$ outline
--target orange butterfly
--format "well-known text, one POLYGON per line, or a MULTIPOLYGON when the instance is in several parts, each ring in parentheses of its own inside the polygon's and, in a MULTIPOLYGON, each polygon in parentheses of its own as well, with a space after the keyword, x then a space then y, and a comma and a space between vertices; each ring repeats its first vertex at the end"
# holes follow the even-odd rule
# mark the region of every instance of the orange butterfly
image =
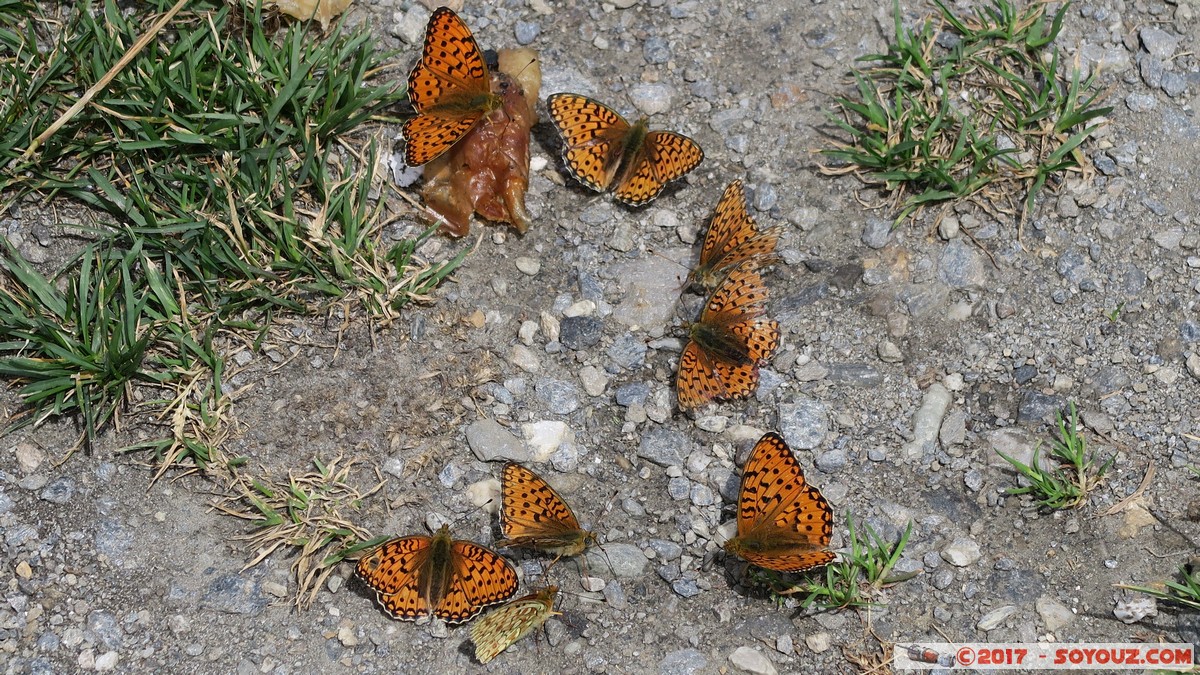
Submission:
POLYGON ((681 355, 677 375, 677 389, 680 408, 691 409, 716 399, 736 399, 748 397, 755 389, 759 380, 758 366, 773 354, 781 341, 778 322, 763 317, 768 293, 760 275, 750 265, 742 265, 729 273, 708 299, 698 322, 691 324, 690 338, 681 355))
POLYGON ((833 515, 831 508, 818 490, 806 482, 802 469, 782 437, 770 431, 758 441, 744 467, 738 507, 737 536, 725 542, 725 550, 757 566, 781 572, 798 572, 826 565, 836 558, 827 548, 831 540, 833 515))
POLYGON ((448 525, 443 525, 433 537, 418 535, 395 538, 383 543, 357 562, 356 574, 376 592, 378 602, 394 619, 414 620, 423 615, 435 615, 450 623, 461 623, 475 616, 485 607, 505 601, 514 595, 518 587, 518 576, 511 564, 494 551, 469 541, 452 539, 448 525))
POLYGON ((704 157, 701 147, 690 138, 670 131, 649 130, 647 118, 643 117, 632 125, 616 111, 590 98, 578 94, 560 93, 549 96, 548 105, 551 117, 563 140, 563 155, 566 166, 574 177, 589 188, 602 192, 612 190, 617 199, 634 206, 640 206, 656 198, 668 182, 679 178, 696 167, 704 157))
POLYGON ((449 8, 439 7, 432 15, 427 25, 422 57, 410 73, 408 80, 408 91, 411 104, 418 114, 403 125, 403 135, 406 141, 405 160, 409 166, 423 165, 445 152, 477 124, 485 115, 501 106, 501 97, 491 92, 491 78, 481 50, 464 22, 449 8))
POLYGON ((704 240, 698 263, 688 276, 688 283, 710 291, 718 285, 728 271, 744 263, 758 265, 764 264, 771 259, 782 230, 779 226, 760 231, 747 211, 744 188, 741 180, 735 180, 728 185, 718 203, 710 226, 704 240))
POLYGON ((558 588, 552 585, 532 594, 517 599, 491 612, 474 624, 471 630, 471 638, 475 645, 476 658, 484 665, 551 617, 560 614, 553 609, 558 588))
POLYGON ((574 556, 583 552, 589 544, 596 541, 595 534, 581 528, 577 519, 563 498, 543 479, 532 471, 511 461, 504 466, 502 474, 500 524, 505 538, 496 545, 537 549, 562 557, 574 556))

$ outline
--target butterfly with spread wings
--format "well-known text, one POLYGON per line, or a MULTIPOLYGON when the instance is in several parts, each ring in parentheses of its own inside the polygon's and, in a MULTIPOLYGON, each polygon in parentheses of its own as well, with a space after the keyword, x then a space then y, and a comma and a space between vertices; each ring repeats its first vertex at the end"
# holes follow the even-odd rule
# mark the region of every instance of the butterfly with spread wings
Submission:
POLYGON ((450 623, 459 623, 469 620, 486 607, 506 601, 514 595, 518 587, 518 577, 512 565, 495 551, 469 541, 452 539, 448 525, 443 525, 433 536, 415 535, 396 538, 384 542, 358 561, 355 573, 376 592, 378 602, 394 619, 414 620, 422 616, 435 615, 450 623))
POLYGON ((588 187, 599 192, 611 191, 618 200, 638 207, 655 199, 669 182, 679 178, 693 169, 704 159, 703 151, 694 140, 675 132, 649 129, 648 120, 644 117, 632 124, 613 109, 595 100, 578 94, 558 93, 549 97, 548 104, 551 118, 563 140, 563 157, 567 168, 574 177, 588 187))

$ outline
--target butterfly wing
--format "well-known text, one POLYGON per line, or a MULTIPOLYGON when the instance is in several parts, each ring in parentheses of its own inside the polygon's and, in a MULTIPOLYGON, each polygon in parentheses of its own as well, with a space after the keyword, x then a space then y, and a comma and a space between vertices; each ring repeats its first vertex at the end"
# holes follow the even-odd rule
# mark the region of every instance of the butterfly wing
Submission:
POLYGON ((451 9, 441 7, 434 11, 427 25, 422 58, 409 74, 409 98, 418 116, 404 124, 403 133, 406 140, 406 162, 412 166, 421 165, 439 156, 470 130, 491 106, 489 74, 482 53, 468 27, 451 9))
POLYGON ((563 158, 568 169, 575 178, 591 189, 602 192, 609 189, 620 166, 626 140, 631 130, 630 124, 616 111, 593 99, 578 94, 558 93, 548 98, 548 107, 551 118, 563 140, 563 158))
POLYGON ((533 547, 568 556, 576 555, 584 550, 591 533, 581 529, 579 522, 566 502, 546 481, 532 471, 516 463, 508 462, 502 472, 502 501, 500 517, 501 527, 506 539, 498 545, 533 547))
POLYGON ((728 185, 717 206, 710 226, 703 243, 697 266, 688 277, 689 283, 708 289, 715 287, 722 280, 724 272, 749 261, 768 259, 772 256, 783 228, 775 227, 759 232, 756 224, 747 211, 743 183, 737 179, 728 185))
POLYGON ((667 131, 649 131, 627 170, 623 179, 613 193, 617 199, 634 206, 640 206, 656 198, 670 181, 676 180, 696 167, 704 159, 703 151, 695 141, 678 133, 667 131))
POLYGON ((472 626, 471 637, 475 645, 476 659, 485 664, 555 614, 553 607, 558 587, 551 586, 537 593, 525 596, 489 613, 472 626))
POLYGON ((686 345, 680 357, 677 375, 677 392, 680 409, 690 409, 703 405, 717 398, 723 398, 726 393, 714 361, 695 340, 691 340, 686 345))
POLYGON ((826 564, 834 559, 834 554, 825 549, 831 541, 833 517, 832 509, 817 489, 806 482, 802 468, 781 436, 771 431, 764 435, 754 447, 744 469, 741 485, 738 509, 738 554, 753 564, 778 571, 795 572, 826 564))
POLYGON ((405 151, 405 162, 410 166, 419 166, 431 161, 445 152, 467 133, 483 115, 482 111, 455 117, 442 117, 431 115, 420 115, 405 122, 402 133, 406 140, 405 151))
POLYGON ((434 609, 435 614, 450 623, 459 623, 469 620, 486 607, 506 601, 514 595, 518 586, 517 574, 512 565, 496 552, 475 543, 463 540, 454 540, 451 550, 451 565, 453 577, 445 597, 434 609))
POLYGON ((773 354, 779 343, 780 333, 777 322, 759 317, 765 310, 767 291, 760 275, 749 266, 742 266, 731 272, 709 298, 698 322, 692 328, 692 337, 681 356, 677 380, 677 389, 681 408, 686 409, 698 406, 717 398, 735 399, 748 397, 755 389, 759 380, 758 365, 773 354))
POLYGON ((356 567, 356 574, 376 592, 378 602, 394 619, 413 620, 429 613, 428 603, 422 596, 418 580, 421 572, 428 564, 431 538, 422 534, 388 540, 359 560, 356 567))
POLYGON ((701 316, 701 321, 728 328, 763 315, 768 296, 767 288, 760 275, 752 266, 744 265, 735 269, 727 275, 710 297, 701 316))

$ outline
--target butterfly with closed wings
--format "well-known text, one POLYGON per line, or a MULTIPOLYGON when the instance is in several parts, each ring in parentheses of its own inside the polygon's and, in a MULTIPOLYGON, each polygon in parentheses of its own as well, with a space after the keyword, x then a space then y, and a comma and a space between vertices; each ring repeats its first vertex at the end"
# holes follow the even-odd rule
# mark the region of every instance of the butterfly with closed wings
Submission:
POLYGON ((421 59, 412 70, 408 79, 408 90, 410 101, 417 115, 403 124, 402 133, 406 141, 405 160, 409 166, 423 165, 441 155, 468 133, 486 115, 502 106, 502 97, 492 92, 492 80, 482 52, 465 23, 450 8, 440 7, 433 12, 427 25, 421 59))
POLYGON ((506 546, 537 549, 561 557, 575 556, 583 552, 596 538, 592 532, 582 529, 577 518, 564 499, 542 478, 532 471, 514 462, 508 462, 502 470, 500 523, 505 539, 497 542, 497 546, 506 546))
POLYGON ((729 271, 743 265, 762 266, 774 260, 774 252, 783 228, 776 226, 761 231, 747 210, 744 186, 740 180, 735 180, 728 185, 717 205, 712 221, 704 239, 697 265, 690 273, 687 280, 688 284, 710 292, 717 287, 729 271))
POLYGON ((826 565, 835 560, 835 554, 828 550, 833 530, 833 511, 818 489, 806 482, 803 470, 783 438, 778 433, 768 432, 757 442, 745 464, 739 492, 737 511, 737 535, 725 542, 725 550, 757 566, 780 572, 799 572, 826 565))

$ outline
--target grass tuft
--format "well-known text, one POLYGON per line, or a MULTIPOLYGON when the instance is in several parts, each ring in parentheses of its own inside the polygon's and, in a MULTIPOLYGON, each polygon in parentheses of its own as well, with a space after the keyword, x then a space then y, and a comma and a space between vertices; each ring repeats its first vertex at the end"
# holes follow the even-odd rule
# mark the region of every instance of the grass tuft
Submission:
POLYGON ((1001 452, 997 452, 1029 481, 1029 485, 1009 489, 1007 494, 1018 495, 1031 494, 1039 505, 1053 510, 1079 507, 1085 504, 1091 492, 1100 485, 1115 460, 1115 455, 1097 466, 1095 456, 1087 451, 1085 439, 1080 432, 1077 409, 1072 401, 1068 420, 1064 420, 1061 413, 1056 414, 1058 432, 1051 444, 1050 459, 1058 465, 1047 468, 1039 464, 1040 442, 1034 450, 1031 463, 1027 465, 1001 452))
POLYGON ((912 531, 911 522, 895 544, 889 544, 868 525, 864 524, 866 537, 860 537, 853 516, 847 513, 850 551, 838 561, 824 567, 824 578, 810 578, 790 586, 783 584, 769 572, 765 572, 767 582, 776 596, 805 595, 800 606, 805 609, 815 607, 822 611, 837 610, 852 607, 869 607, 883 588, 912 578, 915 573, 892 576, 891 571, 902 555, 912 531))
POLYGON ((82 250, 48 277, 9 247, 0 252, 0 375, 15 379, 26 407, 7 430, 79 413, 88 445, 136 399, 137 386, 162 390, 136 407, 168 432, 126 448, 147 451, 159 462, 203 469, 218 457, 229 402, 222 392, 224 345, 264 334, 279 314, 320 314, 334 304, 358 303, 370 317, 388 324, 405 303, 422 299, 462 262, 470 246, 442 260, 425 260, 416 253, 436 228, 384 230, 409 208, 395 198, 381 170, 379 141, 356 130, 404 98, 403 78, 377 78, 389 66, 368 30, 315 37, 304 23, 269 33, 260 8, 245 9, 214 0, 193 1, 116 74, 111 72, 169 3, 157 0, 133 13, 108 0, 97 7, 83 0, 57 9, 62 16, 42 15, 34 4, 1 0, 0 68, 0 212, 33 195, 89 215, 87 224, 65 225, 84 241, 82 250), (77 113, 29 154, 34 140, 91 87, 107 76, 112 79, 77 113))
POLYGON ((1179 571, 1182 583, 1169 580, 1155 583, 1148 587, 1125 585, 1118 585, 1118 587, 1146 594, 1168 603, 1194 611, 1200 612, 1200 563, 1193 563, 1180 566, 1179 571))
POLYGON ((1006 0, 994 0, 962 18, 936 0, 940 13, 912 29, 904 27, 898 0, 894 2, 894 31, 888 52, 858 59, 872 65, 852 71, 858 96, 837 98, 839 112, 828 117, 846 138, 821 151, 832 163, 821 170, 828 175, 853 173, 866 183, 882 187, 897 224, 929 205, 972 198, 997 211, 1020 212, 1020 223, 1031 213, 1037 194, 1053 176, 1088 165, 1078 148, 1100 124, 1090 124, 1113 110, 1095 105, 1100 95, 1095 86, 1095 75, 1080 83, 1078 69, 1060 73, 1059 52, 1054 45, 1070 2, 1047 16, 1048 3, 1038 1, 1022 9, 1006 0))
POLYGON ((351 514, 361 508, 363 500, 382 488, 383 478, 378 469, 361 460, 347 460, 340 455, 326 464, 314 457, 312 469, 298 476, 289 474, 286 480, 274 481, 238 474, 237 483, 240 494, 227 497, 216 505, 217 510, 251 523, 254 531, 237 539, 247 542, 254 552, 246 568, 256 565, 277 550, 290 549, 297 553, 290 569, 298 589, 292 599, 299 610, 310 607, 322 585, 339 563, 348 556, 379 543, 354 524, 351 514), (368 474, 375 485, 364 488, 351 474, 368 474))

